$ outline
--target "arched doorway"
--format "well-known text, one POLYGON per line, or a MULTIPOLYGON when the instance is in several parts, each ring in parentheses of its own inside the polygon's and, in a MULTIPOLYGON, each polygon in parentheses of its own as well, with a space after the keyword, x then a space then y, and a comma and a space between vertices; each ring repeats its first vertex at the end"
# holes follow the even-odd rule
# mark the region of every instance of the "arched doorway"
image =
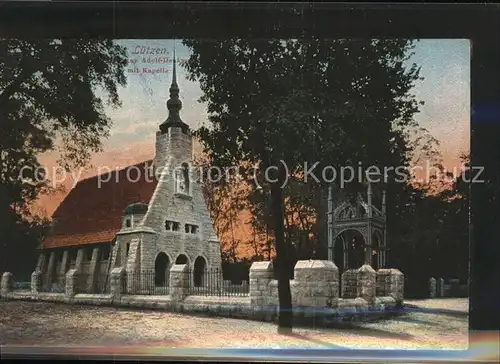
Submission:
POLYGON ((195 287, 200 287, 205 286, 206 280, 206 272, 207 264, 204 258, 200 256, 198 257, 197 257, 194 263, 193 278, 193 282, 195 287))
POLYGON ((365 240, 362 234, 358 230, 352 229, 347 229, 342 231, 335 237, 334 246, 334 263, 339 269, 339 275, 349 269, 358 269, 365 263, 365 240))
POLYGON ((157 255, 155 262, 155 286, 164 286, 168 284, 169 278, 169 259, 167 255, 162 252, 157 255))
POLYGON ((183 254, 179 255, 176 259, 175 264, 188 264, 188 259, 186 255, 183 254))
POLYGON ((352 230, 348 232, 349 239, 347 240, 348 260, 348 265, 349 269, 357 269, 361 267, 365 262, 365 241, 363 236, 358 232, 352 230))

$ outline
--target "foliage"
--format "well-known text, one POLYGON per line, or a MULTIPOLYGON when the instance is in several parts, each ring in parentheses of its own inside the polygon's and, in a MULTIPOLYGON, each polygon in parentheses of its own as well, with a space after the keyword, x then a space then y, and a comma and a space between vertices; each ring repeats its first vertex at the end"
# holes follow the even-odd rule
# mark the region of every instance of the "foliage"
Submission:
MULTIPOLYGON (((340 167, 348 165, 357 166, 359 161, 363 166, 406 166, 410 163, 412 148, 409 132, 418 127, 412 119, 420 105, 410 91, 420 76, 416 64, 406 69, 405 64, 411 54, 412 42, 403 39, 397 40, 269 40, 231 39, 212 41, 188 40, 183 42, 193 51, 186 65, 190 79, 200 82, 203 95, 200 101, 207 103, 210 125, 202 127, 198 133, 212 162, 219 166, 239 165, 243 161, 253 164, 259 162, 263 167, 276 166, 281 159, 288 167, 286 172, 281 166, 277 173, 278 181, 265 184, 270 191, 271 209, 272 221, 276 254, 276 268, 279 272, 280 326, 290 326, 289 322, 281 320, 291 305, 286 267, 290 266, 289 245, 295 232, 289 228, 287 238, 284 203, 288 203, 287 208, 308 207, 280 188, 286 174, 293 176, 300 175, 305 162, 311 165, 317 162, 320 171, 326 166, 340 167)), ((347 187, 351 194, 359 190, 360 186, 354 182, 347 187)), ((324 184, 319 182, 320 191, 324 184)))
MULTIPOLYGON (((125 50, 110 40, 72 39, 44 39, 30 40, 9 38, 0 40, 0 231, 3 239, 0 256, 23 257, 23 253, 37 245, 32 239, 25 236, 25 224, 38 224, 37 229, 44 225, 32 215, 30 208, 40 194, 53 191, 38 161, 39 154, 50 151, 58 152, 60 156, 59 164, 66 169, 84 166, 92 154, 101 149, 101 138, 107 136, 111 122, 104 112, 104 105, 120 106, 117 90, 118 85, 125 85, 125 50)), ((4 258, 3 265, 8 263, 4 258)))

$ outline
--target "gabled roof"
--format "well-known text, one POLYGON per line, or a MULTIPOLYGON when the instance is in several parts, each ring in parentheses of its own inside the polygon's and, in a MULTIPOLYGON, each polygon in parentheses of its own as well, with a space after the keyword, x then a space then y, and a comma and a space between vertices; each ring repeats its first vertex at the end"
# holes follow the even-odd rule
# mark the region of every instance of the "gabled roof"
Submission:
POLYGON ((153 162, 149 160, 134 165, 128 166, 120 170, 92 177, 81 181, 72 189, 53 214, 54 227, 52 233, 43 241, 43 249, 107 242, 112 240, 121 227, 123 212, 128 205, 139 202, 148 204, 157 185, 157 180, 149 168, 153 162))

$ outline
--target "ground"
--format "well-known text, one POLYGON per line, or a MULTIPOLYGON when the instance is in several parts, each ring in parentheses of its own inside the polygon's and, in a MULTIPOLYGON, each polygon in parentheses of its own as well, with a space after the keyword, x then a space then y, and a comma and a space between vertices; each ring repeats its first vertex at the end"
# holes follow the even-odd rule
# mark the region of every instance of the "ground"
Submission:
POLYGON ((466 349, 468 345, 468 299, 436 299, 408 302, 419 307, 429 309, 447 309, 445 313, 411 311, 399 317, 383 321, 367 323, 357 323, 334 329, 315 329, 295 328, 293 335, 278 335, 274 324, 225 318, 199 317, 155 311, 135 310, 119 308, 84 306, 36 302, 0 301, 0 345, 79 346, 103 346, 109 351, 111 346, 130 348, 134 346, 174 348, 284 348, 289 347, 306 348, 407 349, 466 349))

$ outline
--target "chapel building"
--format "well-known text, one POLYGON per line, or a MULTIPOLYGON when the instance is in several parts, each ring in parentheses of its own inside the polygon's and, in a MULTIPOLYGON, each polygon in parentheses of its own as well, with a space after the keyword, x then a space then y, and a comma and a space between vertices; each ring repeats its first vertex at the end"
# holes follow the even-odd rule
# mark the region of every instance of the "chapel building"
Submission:
POLYGON ((43 284, 64 284, 66 273, 71 269, 75 269, 82 274, 107 280, 113 268, 123 267, 128 275, 146 271, 154 272, 156 283, 165 284, 172 264, 187 264, 192 272, 192 279, 200 284, 202 273, 208 269, 221 267, 220 242, 214 231, 213 225, 204 198, 201 184, 190 174, 193 157, 193 139, 189 126, 179 117, 182 104, 176 79, 176 63, 174 54, 172 83, 170 87, 170 97, 167 102, 168 118, 160 124, 156 136, 156 150, 154 158, 125 168, 79 181, 54 212, 51 233, 43 242, 36 269, 44 278, 43 284))

